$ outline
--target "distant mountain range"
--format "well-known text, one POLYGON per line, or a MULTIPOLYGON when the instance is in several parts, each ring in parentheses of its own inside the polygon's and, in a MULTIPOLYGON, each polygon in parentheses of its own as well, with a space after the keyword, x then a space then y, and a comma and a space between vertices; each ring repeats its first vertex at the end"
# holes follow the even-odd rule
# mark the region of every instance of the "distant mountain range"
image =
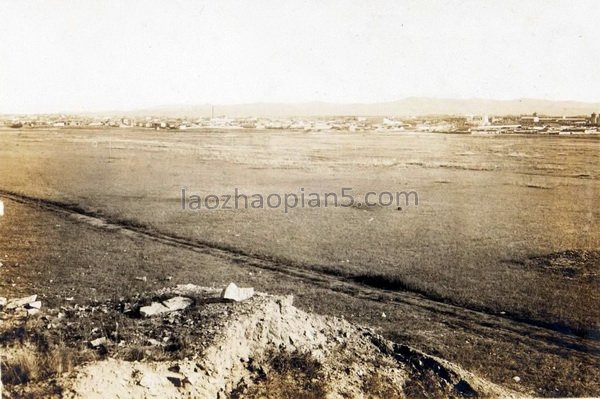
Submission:
MULTIPOLYGON (((244 117, 248 116, 267 117, 302 116, 387 116, 462 115, 510 115, 531 114, 535 112, 541 115, 587 115, 593 112, 600 113, 600 103, 592 103, 572 101, 558 101, 534 99, 500 100, 470 99, 442 99, 419 97, 412 97, 392 102, 372 103, 339 104, 319 102, 295 103, 291 104, 281 103, 261 103, 222 105, 214 105, 214 116, 244 117)), ((143 109, 120 113, 125 115, 136 116, 202 117, 211 116, 213 105, 205 104, 194 106, 168 106, 143 109)))
POLYGON ((257 103, 220 105, 216 104, 188 105, 173 105, 126 111, 120 110, 81 113, 73 112, 63 112, 63 114, 79 114, 99 116, 127 116, 132 117, 149 116, 179 118, 211 117, 214 108, 214 116, 245 117, 295 117, 334 116, 396 116, 400 117, 415 116, 442 115, 517 115, 537 113, 541 115, 564 116, 588 115, 593 112, 600 113, 600 103, 572 101, 559 101, 535 99, 496 100, 480 99, 443 99, 423 97, 409 97, 398 101, 374 103, 360 103, 340 104, 321 102, 287 103, 257 103))

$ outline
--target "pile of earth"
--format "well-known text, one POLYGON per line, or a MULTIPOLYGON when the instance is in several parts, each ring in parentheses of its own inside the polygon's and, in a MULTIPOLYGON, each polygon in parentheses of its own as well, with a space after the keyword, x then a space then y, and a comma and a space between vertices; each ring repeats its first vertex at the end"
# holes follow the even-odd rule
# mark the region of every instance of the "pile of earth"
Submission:
MULTIPOLYGON (((448 362, 425 354, 407 346, 387 341, 371 329, 354 325, 343 319, 306 313, 293 306, 293 298, 258 293, 241 303, 221 299, 221 290, 188 285, 162 290, 147 297, 115 300, 85 306, 71 305, 33 317, 24 325, 13 324, 11 329, 3 331, 5 356, 3 372, 15 373, 14 366, 18 359, 56 352, 60 348, 72 348, 80 355, 79 359, 48 378, 29 378, 28 382, 5 376, 5 398, 40 395, 73 398, 172 398, 191 397, 214 398, 374 398, 421 397, 514 397, 514 393, 480 378, 448 362), (175 296, 182 309, 165 311, 146 318, 140 310, 154 303, 169 303, 175 296)), ((46 364, 57 364, 46 360, 46 364)))
POLYGON ((526 264, 540 269, 544 271, 549 271, 570 278, 586 279, 592 281, 597 281, 600 277, 600 251, 588 250, 568 250, 543 256, 531 257, 526 264))

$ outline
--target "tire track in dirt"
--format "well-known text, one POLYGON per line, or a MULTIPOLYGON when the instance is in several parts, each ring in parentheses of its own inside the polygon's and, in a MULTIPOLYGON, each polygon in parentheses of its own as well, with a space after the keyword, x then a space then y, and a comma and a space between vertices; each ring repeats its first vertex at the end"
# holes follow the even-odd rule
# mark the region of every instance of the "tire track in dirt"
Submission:
POLYGON ((152 229, 144 225, 124 220, 116 220, 95 214, 75 205, 42 199, 0 189, 0 196, 23 204, 42 208, 97 228, 118 232, 129 236, 152 240, 165 244, 217 257, 244 267, 253 267, 272 272, 326 289, 365 300, 408 306, 412 309, 434 316, 437 321, 453 329, 459 329, 469 333, 510 342, 519 342, 539 351, 553 353, 563 356, 589 358, 590 355, 598 356, 600 352, 600 344, 598 340, 579 337, 517 320, 434 300, 421 294, 409 291, 392 291, 370 287, 356 282, 347 277, 334 275, 302 265, 275 259, 264 255, 250 254, 236 248, 218 245, 168 234, 152 229))

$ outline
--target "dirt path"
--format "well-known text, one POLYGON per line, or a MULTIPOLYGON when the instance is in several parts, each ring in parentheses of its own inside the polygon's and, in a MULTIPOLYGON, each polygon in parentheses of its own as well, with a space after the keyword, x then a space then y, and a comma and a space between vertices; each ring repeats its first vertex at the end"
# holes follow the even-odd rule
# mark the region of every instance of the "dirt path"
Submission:
MULTIPOLYGON (((445 327, 445 331, 438 331, 439 337, 421 341, 421 349, 431 349, 439 355, 445 356, 448 349, 436 347, 450 329, 455 336, 473 337, 493 343, 495 350, 514 350, 513 355, 522 355, 522 360, 534 363, 538 357, 544 362, 553 363, 553 359, 568 359, 569 364, 584 365, 581 370, 584 375, 591 369, 599 370, 600 343, 595 340, 581 338, 499 316, 439 302, 411 292, 395 292, 373 288, 354 282, 343 276, 336 276, 262 256, 243 253, 231 248, 221 247, 149 230, 145 226, 129 224, 125 221, 110 220, 71 206, 0 190, 0 196, 30 207, 36 207, 101 230, 122 234, 136 239, 147 240, 221 259, 242 268, 265 270, 282 278, 295 285, 294 281, 330 292, 372 304, 383 304, 394 307, 399 312, 407 313, 432 325, 445 327)), ((476 353, 467 353, 451 359, 472 367, 465 358, 481 360, 476 353)), ((532 363, 531 368, 530 373, 535 373, 536 366, 532 363)), ((394 339, 394 330, 386 333, 394 339)), ((532 380, 532 388, 539 384, 532 380)))
POLYGON ((337 276, 291 263, 269 258, 265 256, 245 253, 241 251, 223 246, 221 247, 197 240, 192 240, 151 230, 144 226, 129 224, 125 221, 113 221, 68 205, 0 190, 0 195, 24 204, 39 206, 45 209, 60 213, 92 226, 157 241, 161 243, 215 256, 237 264, 242 267, 255 267, 302 280, 330 290, 356 296, 362 299, 407 304, 425 311, 443 315, 448 324, 456 328, 466 328, 484 334, 492 333, 496 336, 501 335, 507 338, 514 338, 516 334, 519 338, 531 341, 532 346, 543 345, 543 350, 561 351, 566 349, 596 355, 600 355, 600 342, 596 339, 587 339, 559 332, 552 329, 535 326, 528 323, 513 319, 436 301, 419 294, 408 291, 397 292, 369 287, 352 281, 344 276, 337 276))

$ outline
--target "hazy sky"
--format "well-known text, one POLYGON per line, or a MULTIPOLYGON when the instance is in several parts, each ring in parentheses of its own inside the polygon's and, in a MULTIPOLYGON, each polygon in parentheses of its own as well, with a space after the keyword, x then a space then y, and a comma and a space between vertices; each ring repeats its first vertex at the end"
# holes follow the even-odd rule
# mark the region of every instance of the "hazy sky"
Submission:
POLYGON ((509 99, 523 97, 591 101, 600 101, 600 1, 586 1, 397 1, 277 0, 241 1, 99 1, 93 0, 59 1, 0 0, 0 113, 128 109, 171 104, 322 101, 339 102, 379 102, 414 96, 509 99))

